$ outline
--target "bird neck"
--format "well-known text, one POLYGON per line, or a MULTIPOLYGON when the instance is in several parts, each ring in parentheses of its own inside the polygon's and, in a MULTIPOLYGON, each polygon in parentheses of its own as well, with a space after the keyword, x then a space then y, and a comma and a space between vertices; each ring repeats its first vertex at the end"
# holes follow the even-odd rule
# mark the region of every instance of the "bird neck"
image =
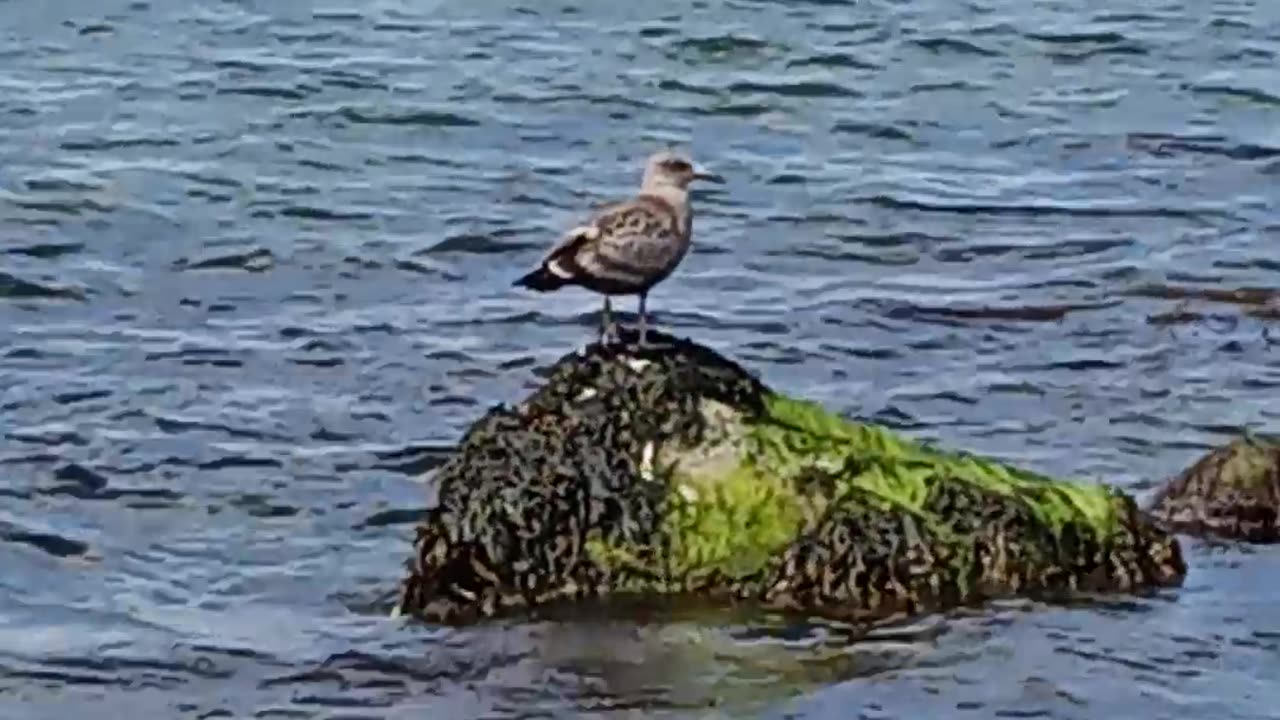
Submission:
POLYGON ((691 223, 691 211, 687 189, 678 186, 670 183, 646 179, 641 188, 640 194, 657 198, 669 205, 675 213, 677 225, 681 228, 682 232, 688 233, 691 223))

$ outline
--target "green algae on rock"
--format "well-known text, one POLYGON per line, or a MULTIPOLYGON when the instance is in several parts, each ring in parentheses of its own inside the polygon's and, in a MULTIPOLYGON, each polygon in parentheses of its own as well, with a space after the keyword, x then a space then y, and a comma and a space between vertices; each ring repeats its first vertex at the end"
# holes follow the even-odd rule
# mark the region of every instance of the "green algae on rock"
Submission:
POLYGON ((939 450, 878 427, 841 418, 808 401, 792 399, 770 389, 741 367, 704 346, 651 332, 656 347, 636 348, 633 333, 620 345, 568 354, 553 366, 542 386, 516 407, 494 407, 472 427, 435 479, 439 500, 419 526, 397 611, 437 622, 462 622, 577 600, 612 598, 683 598, 742 603, 860 622, 878 621, 1013 595, 1048 595, 1077 591, 1125 592, 1181 583, 1186 569, 1176 540, 1146 519, 1129 496, 1104 486, 1058 481, 969 454, 939 450))
POLYGON ((1172 531, 1259 543, 1280 543, 1280 440, 1257 437, 1245 437, 1210 451, 1163 487, 1154 498, 1150 512, 1172 531))

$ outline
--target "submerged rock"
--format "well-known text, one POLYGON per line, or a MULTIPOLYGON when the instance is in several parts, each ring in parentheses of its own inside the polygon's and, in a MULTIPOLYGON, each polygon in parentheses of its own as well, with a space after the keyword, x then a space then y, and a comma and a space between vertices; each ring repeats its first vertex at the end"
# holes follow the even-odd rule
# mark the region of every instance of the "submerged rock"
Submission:
POLYGON ((439 500, 419 526, 397 611, 450 624, 588 599, 684 599, 792 610, 862 623, 901 617, 1012 595, 1036 596, 1083 591, 1123 592, 1180 583, 1186 570, 1177 541, 1147 520, 1129 496, 1104 486, 1056 481, 973 455, 940 451, 873 425, 845 420, 812 403, 779 395, 735 363, 702 346, 649 331, 651 347, 641 349, 624 333, 624 345, 569 354, 555 364, 541 388, 515 407, 497 406, 476 422, 435 478, 439 500))
POLYGON ((1162 488, 1153 501, 1151 511, 1170 531, 1260 543, 1280 542, 1280 521, 1276 515, 1280 505, 1280 440, 1246 437, 1210 451, 1162 488))

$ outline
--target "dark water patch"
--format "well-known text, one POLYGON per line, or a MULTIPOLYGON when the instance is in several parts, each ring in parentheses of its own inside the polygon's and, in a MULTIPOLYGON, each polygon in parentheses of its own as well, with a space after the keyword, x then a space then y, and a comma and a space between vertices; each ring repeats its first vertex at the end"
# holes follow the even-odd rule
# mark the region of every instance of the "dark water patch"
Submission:
POLYGON ((880 249, 895 249, 908 247, 915 248, 926 248, 930 246, 955 242, 955 238, 914 231, 899 232, 836 234, 832 236, 843 241, 880 249))
POLYGON ((275 99, 300 101, 310 96, 321 92, 321 88, 317 87, 298 84, 299 85, 256 85, 222 86, 215 91, 220 95, 237 95, 275 99))
POLYGON ((195 367, 202 366, 209 366, 223 368, 238 368, 243 366, 244 362, 225 349, 193 346, 180 348, 173 350, 159 351, 147 353, 143 358, 148 361, 177 360, 183 365, 195 367))
POLYGON ((66 686, 72 688, 115 685, 122 686, 127 686, 132 683, 128 680, 83 673, 75 673, 52 670, 34 669, 25 669, 0 664, 0 671, 4 677, 27 681, 33 686, 42 685, 50 685, 56 687, 66 686))
POLYGON ((1055 652, 1072 655, 1083 659, 1118 665, 1130 669, 1156 674, 1160 674, 1162 669, 1161 664, 1150 661, 1127 657, 1113 650, 1105 652, 1098 652, 1075 647, 1060 646, 1055 648, 1055 652))
POLYGON ((115 30, 114 26, 108 23, 93 23, 82 26, 77 30, 78 34, 82 36, 88 36, 114 34, 115 30))
POLYGON ((1157 133, 1132 133, 1127 136, 1128 147, 1143 150, 1157 156, 1167 157, 1177 153, 1192 153, 1214 155, 1242 161, 1264 160, 1280 157, 1280 148, 1256 144, 1232 142, 1229 138, 1219 135, 1181 135, 1157 133))
POLYGON ((374 465, 374 469, 393 471, 411 476, 421 476, 445 463, 453 449, 452 446, 433 444, 413 445, 399 449, 377 453, 379 462, 374 465))
POLYGON ((848 121, 842 121, 835 124, 832 128, 832 132, 862 135, 878 139, 903 141, 908 142, 915 142, 914 136, 909 132, 899 127, 875 123, 868 123, 848 121))
POLYGON ((337 368, 346 365, 346 360, 343 356, 332 355, 313 357, 291 355, 286 358, 287 362, 296 365, 320 368, 337 368))
POLYGON ((324 30, 318 31, 290 30, 272 30, 270 34, 275 39, 284 45, 331 42, 344 37, 342 33, 324 30))
POLYGON ((26 279, 0 269, 0 299, 31 300, 73 300, 83 302, 88 300, 88 294, 86 290, 45 280, 26 279))
POLYGON ((1253 26, 1246 20, 1237 18, 1221 17, 1216 17, 1209 21, 1208 27, 1215 29, 1226 30, 1252 30, 1253 26))
POLYGON ((88 192, 98 192, 104 190, 103 184, 90 182, 59 176, 38 176, 28 178, 23 181, 24 188, 31 192, 65 193, 88 192))
POLYGON ((1195 93, 1239 99, 1266 106, 1273 106, 1280 105, 1280 95, 1259 88, 1242 86, 1221 82, 1200 82, 1189 85, 1189 89, 1195 93))
POLYGON ((337 109, 333 114, 352 123, 363 124, 412 125, 428 127, 474 127, 480 125, 479 121, 456 113, 423 107, 410 107, 398 109, 385 108, 377 109, 354 106, 344 106, 337 109))
POLYGON ((186 419, 168 416, 152 412, 148 414, 160 431, 169 434, 198 433, 210 432, 225 435, 232 438, 252 440, 263 442, 270 441, 289 442, 291 436, 248 428, 236 427, 227 424, 186 419))
MULTIPOLYGON (((168 488, 136 487, 106 487, 95 489, 80 483, 59 483, 38 490, 38 495, 50 497, 70 497, 79 500, 111 502, 122 502, 125 507, 137 509, 164 508, 172 508, 187 499, 184 493, 168 488)), ((159 464, 151 464, 151 469, 158 468, 159 464)))
POLYGON ((1125 56, 1143 56, 1149 53, 1144 46, 1137 44, 1123 44, 1121 45, 1108 45, 1086 49, 1076 48, 1047 52, 1046 56, 1061 64, 1081 64, 1102 56, 1114 55, 1125 56))
POLYGON ((896 349, 885 347, 870 347, 848 346, 825 343, 820 346, 821 351, 829 353, 840 353, 851 357, 870 360, 890 360, 902 356, 896 349))
MULTIPOLYGON (((63 194, 55 197, 25 196, 10 199, 12 204, 23 209, 60 216, 81 217, 87 214, 104 214, 112 212, 115 208, 93 197, 83 195, 63 194)), ((56 224, 41 218, 23 220, 30 225, 43 225, 56 226, 56 224)))
POLYGON ((337 367, 345 364, 347 355, 353 352, 353 347, 348 343, 336 341, 324 338, 312 338, 296 346, 286 359, 293 364, 306 365, 317 367, 337 367))
POLYGON ((914 94, 941 92, 947 91, 970 92, 976 93, 988 90, 988 86, 965 80, 953 80, 949 81, 940 81, 911 84, 909 91, 914 94))
POLYGON ((295 673, 268 678, 262 682, 263 687, 290 686, 336 682, 341 686, 356 688, 369 687, 371 682, 391 680, 416 683, 428 687, 442 680, 461 682, 480 680, 490 667, 514 664, 524 653, 516 653, 485 666, 479 666, 463 658, 455 657, 455 653, 442 648, 443 652, 430 656, 408 658, 391 655, 375 655, 358 651, 347 651, 331 655, 316 667, 295 673))
POLYGON ((275 458, 244 456, 226 456, 212 460, 198 463, 195 466, 202 470, 247 469, 279 469, 283 468, 283 463, 275 458))
POLYGON ((339 432, 323 426, 311 432, 310 439, 325 443, 347 443, 357 439, 361 436, 355 434, 339 432))
POLYGON ((1004 53, 988 49, 974 43, 954 38, 936 37, 934 38, 924 38, 912 41, 917 46, 935 54, 947 54, 974 55, 984 57, 998 57, 1004 53))
POLYGON ((59 486, 70 493, 81 492, 87 496, 97 494, 108 486, 108 479, 99 472, 74 462, 63 465, 56 470, 54 478, 67 484, 59 486))
POLYGON ((910 413, 895 405, 890 404, 878 410, 866 419, 867 422, 883 425, 887 427, 902 431, 917 430, 931 426, 929 423, 922 422, 910 413))
POLYGON ((501 362, 497 365, 497 369, 504 372, 532 367, 537 363, 537 359, 532 356, 523 356, 509 359, 501 362))
POLYGON ((888 253, 875 254, 867 252, 860 252, 848 249, 818 246, 794 247, 784 251, 770 251, 765 254, 771 256, 811 258, 834 261, 851 261, 884 266, 902 266, 915 264, 919 258, 914 253, 900 253, 896 254, 888 253))
POLYGON ((25 451, 10 455, 0 455, 0 465, 30 465, 41 466, 58 463, 61 459, 60 455, 44 452, 28 452, 25 451))
POLYGON ((641 27, 638 31, 638 35, 643 38, 656 39, 673 36, 679 34, 678 27, 671 25, 665 25, 654 24, 641 27))
POLYGON ((1239 270, 1247 270, 1254 269, 1280 273, 1280 259, 1259 257, 1240 260, 1214 260, 1214 267, 1239 270))
POLYGON ((389 91, 392 87, 376 75, 333 69, 324 72, 319 79, 322 86, 361 91, 389 91))
POLYGON ((189 663, 177 663, 146 658, 111 657, 107 658, 52 657, 10 666, 0 665, 0 669, 6 676, 24 680, 30 683, 75 688, 117 686, 134 690, 142 689, 175 691, 197 680, 226 680, 232 676, 232 672, 218 669, 206 659, 201 658, 189 663))
POLYGON ((1120 369, 1126 366, 1124 362, 1093 358, 1076 358, 1049 363, 1017 366, 1011 369, 1017 371, 1048 371, 1061 370, 1073 372, 1084 372, 1120 369))
POLYGON ((350 255, 343 258, 342 263, 353 266, 363 270, 377 270, 383 268, 383 263, 377 259, 372 257, 363 257, 354 255, 350 255))
POLYGON ((953 203, 903 199, 885 195, 856 198, 857 202, 868 203, 882 208, 968 215, 1060 215, 1082 217, 1147 218, 1198 218, 1221 213, 1217 211, 1172 207, 1111 207, 1096 205, 1068 205, 1057 203, 1019 204, 953 203))
POLYGON ((260 246, 235 251, 216 254, 194 259, 182 258, 174 264, 176 270, 219 270, 230 269, 258 273, 271 269, 275 263, 275 257, 271 250, 260 246))
POLYGON ((297 162, 300 167, 324 171, 343 172, 350 171, 352 168, 340 164, 313 159, 305 158, 300 158, 297 162))
POLYGON ((368 220, 374 217, 372 213, 360 211, 342 210, 331 208, 312 206, 289 205, 278 211, 281 216, 308 220, 329 221, 339 221, 368 220))
POLYGON ((769 185, 803 185, 806 181, 806 176, 796 173, 782 173, 766 178, 765 183, 769 185))
POLYGON ((1135 242, 1133 238, 1098 238, 1067 240, 1047 245, 975 244, 964 246, 939 248, 933 254, 938 261, 968 263, 978 258, 1014 255, 1030 260, 1046 260, 1084 257, 1132 247, 1135 242))
POLYGON ((757 37, 731 34, 681 39, 672 45, 676 49, 693 53, 704 59, 716 59, 755 54, 769 47, 769 42, 757 37))
POLYGON ((407 19, 383 19, 376 22, 371 26, 373 30, 379 32, 417 34, 422 34, 431 29, 431 25, 425 23, 412 21, 407 19))
POLYGON ((762 116, 775 111, 777 109, 770 104, 731 101, 729 102, 718 102, 714 105, 694 108, 693 112, 702 115, 747 118, 762 116))
POLYGON ((84 250, 84 244, 77 242, 44 242, 30 245, 21 245, 5 248, 4 252, 8 254, 19 255, 42 259, 55 259, 65 255, 75 254, 84 250))
POLYGON ((849 53, 839 52, 832 53, 818 54, 788 61, 787 66, 791 68, 800 67, 820 67, 841 68, 874 71, 883 70, 885 66, 862 59, 849 53))
POLYGON ((704 86, 694 84, 678 79, 664 79, 658 82, 658 88, 661 90, 683 92, 710 97, 714 97, 719 95, 721 91, 714 87, 704 86))
POLYGON ((272 502, 270 498, 261 494, 251 493, 236 496, 230 500, 229 505, 234 508, 238 509, 253 517, 266 519, 275 518, 288 518, 297 515, 301 509, 289 505, 272 502))
POLYGON ((347 22, 348 23, 361 23, 365 22, 366 18, 365 14, 358 10, 347 10, 335 8, 321 8, 312 10, 312 19, 320 21, 347 22))
POLYGON ((1064 32, 1060 33, 1044 32, 1039 33, 1033 32, 1024 33, 1024 37, 1042 42, 1058 44, 1118 44, 1131 41, 1125 35, 1112 31, 1082 31, 1078 32, 1064 32))
POLYGON ((155 148, 160 149, 177 147, 181 144, 177 139, 162 137, 107 137, 63 140, 60 144, 62 149, 77 152, 103 152, 116 150, 142 148, 155 148))
POLYGON ((458 281, 464 279, 461 274, 455 273, 437 265, 410 258, 396 260, 394 268, 415 274, 436 277, 448 281, 458 281))
POLYGON ((1247 65, 1255 65, 1272 61, 1277 57, 1277 52, 1263 47, 1246 46, 1222 52, 1217 58, 1220 62, 1247 65))
POLYGON ((87 543, 66 537, 56 533, 30 530, 0 519, 0 541, 29 545, 50 555, 61 558, 87 555, 90 548, 87 543))
POLYGON ((734 94, 759 93, 795 98, 857 98, 863 96, 858 91, 835 83, 823 81, 782 81, 739 81, 728 86, 727 91, 734 94))
POLYGON ((464 395, 452 394, 446 394, 430 398, 428 405, 434 407, 474 407, 479 404, 475 399, 464 395))
POLYGON ((236 58, 225 58, 213 60, 211 64, 215 69, 243 71, 247 74, 268 74, 278 67, 276 63, 238 57, 236 58))
POLYGON ((518 243, 500 241, 493 236, 485 235, 468 234, 450 236, 425 249, 415 252, 414 254, 426 254, 457 253, 487 255, 492 254, 502 254, 545 247, 532 242, 518 243))
POLYGON ((985 388, 988 392, 1019 395, 1026 395, 1042 397, 1046 394, 1044 390, 1032 383, 1025 381, 1020 382, 998 382, 990 384, 985 388))
POLYGON ((753 1, 762 4, 771 4, 786 5, 790 4, 807 5, 822 7, 850 7, 856 5, 856 0, 797 0, 793 3, 785 2, 781 2, 778 0, 744 0, 744 2, 753 1))
POLYGON ((364 529, 397 525, 407 525, 419 522, 427 516, 427 508, 395 508, 377 512, 371 515, 356 525, 356 529, 364 529))
POLYGON ((999 307, 988 306, 978 307, 928 306, 912 305, 894 309, 890 314, 891 317, 911 318, 918 316, 934 316, 957 319, 983 321, 987 320, 1033 322, 1059 322, 1072 313, 1103 310, 1120 306, 1119 301, 1105 303, 1048 305, 1039 306, 999 307))
POLYGON ((1099 25, 1111 24, 1124 25, 1130 24, 1139 26, 1149 23, 1163 23, 1170 19, 1171 15, 1160 15, 1139 11, 1106 11, 1095 14, 1092 18, 1093 22, 1099 25))

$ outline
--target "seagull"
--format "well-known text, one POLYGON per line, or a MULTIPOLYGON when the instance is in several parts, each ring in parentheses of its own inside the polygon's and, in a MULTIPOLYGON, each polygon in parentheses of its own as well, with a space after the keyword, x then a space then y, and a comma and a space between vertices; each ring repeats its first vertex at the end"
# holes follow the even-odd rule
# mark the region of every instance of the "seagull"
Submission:
POLYGON ((645 346, 647 294, 652 287, 669 276, 687 253, 691 243, 692 217, 688 189, 694 180, 722 183, 722 179, 698 167, 686 156, 672 150, 663 150, 648 157, 639 193, 630 199, 608 204, 598 209, 582 224, 568 231, 544 257, 538 267, 516 280, 513 284, 541 292, 553 291, 565 286, 577 285, 605 296, 600 341, 604 345, 608 335, 617 336, 611 318, 611 296, 639 295, 639 346, 645 346))

